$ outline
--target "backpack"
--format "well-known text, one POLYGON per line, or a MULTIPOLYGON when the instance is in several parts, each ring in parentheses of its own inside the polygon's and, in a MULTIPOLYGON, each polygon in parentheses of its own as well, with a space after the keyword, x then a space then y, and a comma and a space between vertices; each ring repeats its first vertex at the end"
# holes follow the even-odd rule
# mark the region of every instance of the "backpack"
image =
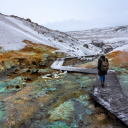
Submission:
POLYGON ((109 64, 107 60, 106 61, 106 57, 104 62, 100 57, 101 62, 102 60, 101 67, 101 71, 107 71, 109 68, 109 64))

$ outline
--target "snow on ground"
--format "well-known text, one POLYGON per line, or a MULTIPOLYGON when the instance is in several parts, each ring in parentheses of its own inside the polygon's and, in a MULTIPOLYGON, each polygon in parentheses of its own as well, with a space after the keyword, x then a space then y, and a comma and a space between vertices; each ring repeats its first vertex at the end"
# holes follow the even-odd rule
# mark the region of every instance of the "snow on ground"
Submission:
POLYGON ((128 44, 127 44, 125 45, 124 45, 120 47, 115 48, 112 52, 119 51, 123 51, 128 52, 128 44))
POLYGON ((92 54, 99 54, 103 49, 103 48, 92 45, 92 41, 104 42, 105 46, 104 48, 108 48, 108 46, 112 46, 113 51, 119 50, 124 51, 122 50, 128 51, 127 49, 128 39, 128 26, 123 26, 110 28, 94 29, 82 31, 77 31, 64 33, 62 32, 52 30, 39 25, 36 23, 34 23, 29 20, 25 20, 25 19, 14 16, 7 16, 0 14, 0 47, 2 47, 5 51, 10 50, 17 50, 22 49, 27 44, 23 43, 23 40, 28 40, 33 42, 34 43, 40 43, 46 45, 51 46, 58 49, 58 51, 67 53, 68 55, 75 56, 82 56, 92 54), (82 46, 86 44, 88 45, 88 47, 84 46, 82 46))
POLYGON ((72 36, 80 41, 84 42, 82 43, 84 44, 88 44, 88 48, 91 49, 93 50, 91 51, 96 51, 97 53, 99 49, 100 53, 103 49, 98 47, 96 48, 93 44, 92 46, 92 41, 98 42, 102 42, 106 45, 104 46, 111 46, 113 49, 113 51, 118 51, 116 50, 124 51, 128 51, 127 49, 128 49, 127 45, 128 43, 128 26, 121 26, 117 27, 105 28, 100 29, 96 28, 97 29, 93 29, 81 31, 74 31, 68 32, 66 33, 72 36))
POLYGON ((83 56, 86 54, 93 54, 93 51, 88 49, 84 47, 83 46, 82 42, 70 36, 65 33, 57 31, 54 31, 39 25, 36 23, 34 23, 29 20, 25 20, 25 19, 14 16, 7 16, 0 14, 0 47, 2 47, 5 51, 10 50, 18 50, 23 48, 23 47, 27 44, 23 43, 23 40, 28 40, 33 42, 34 43, 40 43, 46 45, 51 46, 58 49, 63 52, 65 52, 69 55, 74 56, 83 56))

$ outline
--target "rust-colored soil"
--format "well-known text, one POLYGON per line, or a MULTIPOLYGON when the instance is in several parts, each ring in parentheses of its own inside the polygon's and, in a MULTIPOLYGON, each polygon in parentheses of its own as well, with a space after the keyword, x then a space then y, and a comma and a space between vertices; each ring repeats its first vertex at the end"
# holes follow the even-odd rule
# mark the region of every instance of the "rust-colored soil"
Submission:
POLYGON ((117 52, 113 52, 106 55, 108 56, 106 56, 109 60, 111 65, 114 66, 118 66, 127 65, 128 63, 128 52, 120 51, 115 51, 117 52))
POLYGON ((19 64, 19 60, 20 58, 20 62, 22 60, 25 61, 21 63, 25 63, 23 64, 27 63, 26 64, 32 61, 37 61, 35 62, 43 60, 45 58, 44 55, 47 54, 50 56, 53 56, 53 53, 52 52, 56 50, 58 50, 49 46, 46 46, 42 44, 38 44, 30 42, 31 41, 24 40, 23 42, 27 43, 26 44, 26 46, 22 49, 18 51, 16 51, 14 50, 2 53, 1 51, 0 56, 0 66, 3 66, 3 67, 0 67, 2 69, 4 66, 4 68, 5 70, 7 66, 5 66, 9 63, 13 63, 15 65, 19 64))

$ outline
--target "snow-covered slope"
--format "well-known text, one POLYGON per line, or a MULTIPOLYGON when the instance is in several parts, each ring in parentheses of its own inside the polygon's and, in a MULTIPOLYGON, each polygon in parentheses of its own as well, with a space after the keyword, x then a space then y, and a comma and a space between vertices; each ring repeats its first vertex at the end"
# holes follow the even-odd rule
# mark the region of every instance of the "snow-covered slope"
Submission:
POLYGON ((92 47, 93 48, 96 50, 96 46, 95 49, 93 43, 100 43, 100 42, 104 44, 102 47, 97 47, 97 51, 99 48, 99 50, 103 49, 102 50, 105 48, 109 48, 108 47, 113 51, 121 50, 126 51, 128 52, 128 26, 121 26, 117 27, 106 28, 98 29, 93 29, 82 31, 76 31, 68 32, 66 33, 77 39, 80 41, 82 41, 84 45, 87 44, 89 49, 92 47))
POLYGON ((82 42, 70 36, 65 33, 57 31, 54 31, 52 30, 39 25, 36 23, 31 22, 31 20, 30 19, 26 19, 20 18, 16 16, 8 16, 0 14, 0 47, 2 47, 5 51, 8 50, 18 50, 23 48, 26 44, 22 42, 24 41, 22 40, 28 40, 33 42, 34 43, 41 43, 45 45, 51 46, 58 49, 62 52, 66 52, 68 55, 77 56, 83 56, 86 54, 93 54, 93 51, 89 50, 83 46, 82 42))

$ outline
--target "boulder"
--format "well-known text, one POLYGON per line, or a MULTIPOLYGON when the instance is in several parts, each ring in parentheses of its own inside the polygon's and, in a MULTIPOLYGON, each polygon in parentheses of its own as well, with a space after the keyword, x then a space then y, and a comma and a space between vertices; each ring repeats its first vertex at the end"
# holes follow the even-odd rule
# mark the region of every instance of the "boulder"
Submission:
POLYGON ((25 78, 24 80, 28 81, 32 81, 32 79, 30 78, 25 78))
POLYGON ((93 40, 91 44, 95 45, 96 46, 101 48, 105 45, 102 41, 94 40, 94 42, 93 40))
POLYGON ((88 44, 85 44, 82 46, 88 48, 88 44))
POLYGON ((38 74, 38 70, 34 69, 35 70, 32 70, 31 74, 38 74))
POLYGON ((105 52, 103 53, 107 53, 113 50, 112 46, 108 45, 104 45, 102 48, 102 50, 105 52))

